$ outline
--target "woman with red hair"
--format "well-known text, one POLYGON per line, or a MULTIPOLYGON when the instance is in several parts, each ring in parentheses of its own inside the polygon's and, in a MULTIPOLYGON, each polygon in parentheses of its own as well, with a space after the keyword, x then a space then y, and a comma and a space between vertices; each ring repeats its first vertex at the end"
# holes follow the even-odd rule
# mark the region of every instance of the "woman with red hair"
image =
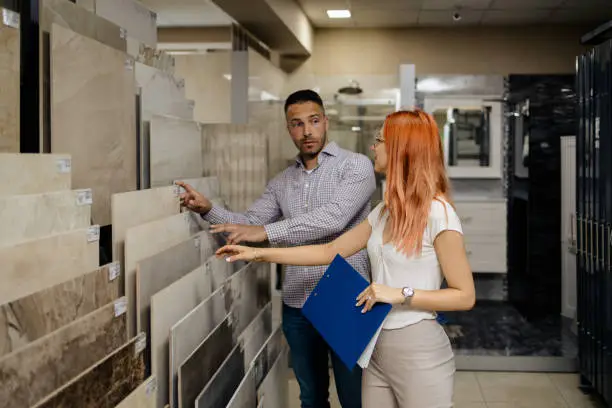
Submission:
POLYGON ((372 283, 355 301, 365 314, 377 302, 389 303, 394 306, 358 363, 364 367, 362 397, 363 407, 452 408, 455 362, 449 339, 436 319, 436 311, 470 310, 476 301, 472 274, 465 252, 461 224, 450 198, 441 142, 437 126, 432 117, 421 111, 398 111, 387 117, 373 147, 376 172, 385 172, 387 187, 383 202, 372 211, 367 220, 329 244, 288 248, 252 248, 231 245, 220 248, 217 255, 227 255, 229 263, 239 260, 310 266, 329 264, 337 254, 347 257, 367 247, 372 269, 372 283), (440 289, 443 278, 447 280, 448 288, 440 289))

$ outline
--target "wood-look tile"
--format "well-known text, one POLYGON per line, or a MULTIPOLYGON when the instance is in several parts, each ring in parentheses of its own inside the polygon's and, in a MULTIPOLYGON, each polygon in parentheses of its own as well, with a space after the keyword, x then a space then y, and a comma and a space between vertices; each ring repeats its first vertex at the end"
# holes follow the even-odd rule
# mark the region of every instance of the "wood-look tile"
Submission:
POLYGON ((166 217, 127 229, 125 236, 124 254, 125 262, 124 272, 125 278, 125 293, 128 298, 128 334, 131 338, 137 334, 136 274, 136 267, 137 263, 161 252, 190 238, 199 230, 197 224, 193 219, 194 215, 187 213, 182 213, 166 217))
POLYGON ((264 192, 267 182, 267 136, 259 127, 252 125, 224 125, 204 124, 202 128, 203 176, 218 176, 220 188, 220 196, 224 198, 231 209, 235 211, 245 211, 264 192))
POLYGON ((289 361, 288 360, 289 351, 288 347, 284 347, 280 354, 257 390, 257 395, 258 407, 265 408, 285 408, 289 406, 289 395, 288 372, 289 361))
MULTIPOLYGON (((20 47, 20 28, 7 25, 3 22, 0 22, 0 73, 2 80, 2 92, 0 92, 0 152, 17 153, 20 151, 19 129, 20 129, 20 47)), ((3 8, 2 12, 9 15, 19 17, 17 13, 3 8)))
POLYGON ((59 25, 117 50, 125 52, 127 48, 126 39, 122 35, 120 27, 103 18, 97 16, 85 8, 77 5, 68 0, 41 0, 41 30, 51 34, 53 24, 59 25))
POLYGON ((177 178, 196 178, 202 176, 202 143, 200 125, 196 122, 167 116, 153 115, 150 121, 149 137, 150 141, 150 168, 151 186, 171 185, 177 178))
POLYGON ((87 238, 97 227, 92 227, 59 234, 10 246, 0 248, 0 283, 0 305, 8 303, 76 277, 93 270, 99 267, 99 236, 87 238))
POLYGON ((125 29, 127 35, 138 40, 143 43, 153 47, 157 46, 157 31, 156 14, 141 3, 133 0, 96 0, 95 11, 97 15, 108 20, 125 29))
POLYGON ((113 194, 111 198, 111 207, 113 254, 113 260, 119 260, 124 266, 124 248, 126 231, 130 228, 167 217, 180 213, 180 208, 179 199, 176 193, 176 188, 169 186, 164 187, 113 194))
POLYGON ((0 197, 0 240, 0 246, 12 245, 54 234, 61 233, 90 226, 91 208, 91 203, 87 201, 87 197, 91 197, 91 190, 67 190, 41 194, 19 195, 0 197))
POLYGON ((71 158, 69 154, 31 154, 9 153, 0 153, 0 173, 3 177, 0 181, 0 196, 35 194, 71 189, 71 158))
POLYGON ((0 306, 0 357, 20 349, 33 342, 110 303, 119 298, 120 293, 119 276, 115 274, 120 272, 120 266, 116 263, 103 266, 83 275, 0 306))
POLYGON ((155 376, 151 376, 139 386, 120 403, 115 408, 156 408, 156 398, 158 381, 155 376))
POLYGON ((140 345, 140 338, 133 338, 132 340, 100 361, 94 366, 85 371, 72 381, 39 403, 33 408, 114 408, 141 384, 145 377, 145 369, 143 355, 140 345))
MULTIPOLYGON (((151 296, 150 301, 151 361, 152 373, 156 375, 159 380, 158 399, 158 406, 162 407, 169 402, 169 334, 172 326, 211 294, 211 272, 208 265, 202 265, 151 296)), ((154 280, 150 278, 142 277, 146 280, 154 280)))
POLYGON ((125 343, 127 339, 125 313, 116 316, 117 304, 121 302, 125 303, 124 297, 95 311, 9 355, 4 356, 0 361, 0 378, 3 385, 0 389, 0 407, 5 408, 31 406, 73 379, 89 367, 125 343))
POLYGON ((111 223, 111 194, 135 190, 137 179, 137 158, 135 96, 135 82, 132 62, 124 53, 54 23, 51 33, 51 151, 72 154, 72 182, 74 188, 91 188, 93 192, 92 222, 105 226, 111 223), (87 142, 83 143, 83 135, 87 135, 87 142))
POLYGON ((135 65, 135 74, 137 86, 141 88, 141 107, 142 111, 141 116, 141 121, 150 121, 154 114, 167 115, 188 120, 193 120, 193 108, 190 103, 185 97, 184 80, 175 78, 175 76, 164 72, 160 70, 138 62, 135 65))

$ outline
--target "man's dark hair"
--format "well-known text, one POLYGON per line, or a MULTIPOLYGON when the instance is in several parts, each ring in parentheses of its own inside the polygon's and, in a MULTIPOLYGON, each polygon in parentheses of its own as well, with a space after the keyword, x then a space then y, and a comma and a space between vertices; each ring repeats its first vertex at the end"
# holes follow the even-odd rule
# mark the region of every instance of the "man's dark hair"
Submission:
POLYGON ((285 113, 287 113, 288 107, 291 105, 299 103, 312 102, 318 104, 324 112, 325 111, 324 107, 323 102, 319 94, 309 89, 300 90, 293 93, 286 99, 284 109, 285 113))

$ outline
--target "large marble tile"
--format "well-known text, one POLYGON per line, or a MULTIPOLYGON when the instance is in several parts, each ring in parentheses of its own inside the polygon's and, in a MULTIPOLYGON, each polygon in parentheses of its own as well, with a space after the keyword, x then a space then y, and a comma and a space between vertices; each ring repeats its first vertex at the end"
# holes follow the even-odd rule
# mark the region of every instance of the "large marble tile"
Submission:
MULTIPOLYGON (((211 294, 211 272, 208 265, 201 265, 191 272, 185 275, 150 297, 151 366, 152 372, 159 379, 158 406, 162 407, 169 402, 169 334, 172 326, 211 294)), ((164 274, 164 278, 172 273, 168 271, 164 274)), ((142 277, 146 280, 154 280, 150 278, 142 277)))
POLYGON ((95 0, 75 0, 75 4, 76 4, 81 7, 92 13, 95 13, 95 0))
POLYGON ((34 194, 71 189, 71 158, 69 154, 30 154, 8 153, 0 153, 0 173, 3 177, 0 181, 0 196, 34 194))
POLYGON ((40 402, 33 408, 113 408, 123 400, 141 384, 145 377, 145 370, 143 356, 143 343, 141 337, 135 337, 129 342, 101 360, 85 371, 72 381, 56 391, 40 402))
MULTIPOLYGON (((174 181, 181 181, 189 185, 209 199, 215 198, 220 196, 220 190, 219 181, 218 177, 215 176, 195 178, 178 179, 174 181)), ((180 187, 180 193, 184 192, 184 188, 180 187)))
POLYGON ((124 248, 126 231, 130 228, 167 217, 180 213, 180 204, 175 186, 164 187, 113 194, 111 198, 111 216, 112 224, 113 260, 117 260, 124 264, 124 248))
MULTIPOLYGON (((2 92, 0 92, 0 152, 18 153, 20 150, 20 134, 19 130, 20 126, 20 32, 18 26, 5 25, 4 19, 0 23, 0 74, 2 78, 2 92)), ((17 13, 6 9, 2 9, 2 13, 13 16, 19 17, 17 13)))
POLYGON ((52 32, 52 24, 62 25, 61 26, 120 51, 125 52, 127 48, 125 35, 119 27, 111 22, 94 14, 86 8, 73 3, 69 0, 41 0, 41 30, 48 33, 52 32))
POLYGON ((99 226, 76 230, 22 243, 17 245, 0 248, 0 283, 0 304, 5 304, 81 275, 99 267, 99 226))
POLYGON ((207 124, 202 126, 203 176, 218 176, 220 188, 220 196, 224 198, 231 209, 235 211, 245 211, 264 191, 268 180, 267 175, 267 136, 258 126, 250 125, 219 125, 207 124))
POLYGON ((134 63, 123 53, 54 23, 51 34, 51 151, 55 153, 70 153, 73 159, 72 180, 73 188, 91 188, 93 193, 92 219, 96 224, 105 225, 111 224, 111 194, 135 190, 137 181, 137 159, 134 63))
POLYGON ((284 347, 277 359, 273 364, 268 373, 261 384, 257 389, 257 394, 258 408, 285 408, 289 406, 289 397, 288 370, 289 360, 288 362, 289 351, 289 347, 284 347))
POLYGON ((174 75, 175 71, 175 60, 173 56, 165 51, 158 49, 155 47, 150 47, 129 36, 127 38, 127 51, 129 55, 133 57, 136 61, 157 69, 169 75, 174 75))
POLYGON ((97 15, 104 18, 125 29, 127 35, 139 41, 152 47, 156 47, 157 43, 157 19, 156 14, 141 3, 133 0, 95 0, 95 11, 97 15))
POLYGON ((156 396, 158 384, 156 376, 151 376, 139 386, 120 403, 115 408, 155 408, 156 400, 156 396))
POLYGON ((193 120, 193 106, 185 97, 184 81, 160 70, 136 61, 135 68, 136 85, 141 88, 141 121, 150 121, 152 116, 155 114, 167 115, 188 120, 193 120))
POLYGON ((79 375, 83 371, 125 343, 127 339, 125 314, 121 309, 120 303, 125 303, 124 297, 95 311, 9 355, 4 356, 0 361, 0 376, 3 385, 0 389, 0 407, 6 408, 31 406, 79 375))
POLYGON ((196 408, 239 407, 239 403, 243 402, 242 398, 248 397, 239 393, 239 399, 235 401, 235 406, 231 401, 236 392, 240 392, 239 387, 246 376, 254 376, 253 381, 246 380, 244 384, 247 392, 251 386, 254 395, 258 386, 263 381, 263 377, 269 370, 269 366, 278 356, 283 346, 282 330, 279 325, 261 347, 255 358, 249 359, 240 343, 234 348, 196 399, 196 408), (252 366, 253 370, 249 373, 252 366))
POLYGON ((0 197, 0 247, 20 243, 24 241, 31 240, 90 226, 91 208, 91 190, 70 190, 39 194, 17 195, 0 197))
POLYGON ((90 272, 19 299, 0 306, 0 357, 20 349, 33 342, 112 302, 118 298, 120 294, 119 276, 120 267, 116 262, 96 269, 90 272))
POLYGON ((125 237, 124 253, 125 261, 124 273, 125 277, 125 293, 128 298, 128 333, 131 338, 136 335, 137 308, 136 303, 136 269, 137 263, 184 241, 194 235, 199 229, 193 219, 193 215, 188 213, 182 213, 156 220, 127 229, 125 237))
POLYGON ((258 264, 249 264, 248 266, 237 272, 224 282, 223 287, 227 317, 185 360, 178 368, 178 393, 179 407, 192 406, 198 394, 204 387, 221 363, 218 359, 222 352, 228 353, 234 345, 238 344, 241 335, 245 330, 250 333, 247 327, 253 323, 259 313, 270 302, 269 285, 269 270, 258 264), (225 333, 221 341, 215 331, 221 331, 225 333), (214 358, 210 354, 215 354, 214 358))
POLYGON ((150 121, 149 137, 150 141, 150 172, 151 186, 171 185, 177 178, 194 178, 202 176, 202 142, 200 130, 200 125, 196 122, 168 116, 153 115, 150 121))

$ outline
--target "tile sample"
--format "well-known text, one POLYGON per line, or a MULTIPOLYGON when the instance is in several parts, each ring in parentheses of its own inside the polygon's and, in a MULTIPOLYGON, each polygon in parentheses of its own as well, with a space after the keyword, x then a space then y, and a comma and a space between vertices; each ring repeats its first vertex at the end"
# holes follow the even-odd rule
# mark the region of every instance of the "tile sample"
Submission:
POLYGON ((95 13, 95 0, 76 0, 75 3, 76 4, 81 7, 85 8, 87 10, 92 13, 95 13))
MULTIPOLYGON (((178 391, 179 407, 192 406, 194 399, 214 373, 216 369, 206 365, 212 358, 211 354, 220 354, 216 350, 221 347, 232 347, 237 343, 240 336, 253 321, 260 312, 270 302, 269 268, 261 268, 261 264, 251 264, 231 276, 223 285, 225 305, 228 316, 221 325, 211 333, 208 338, 198 345, 196 349, 191 353, 179 367, 178 372, 178 391), (220 330, 224 332, 223 340, 218 340, 215 330, 220 330)), ((219 362, 217 359, 212 362, 219 362)))
MULTIPOLYGON (((211 273, 209 265, 201 265, 191 272, 185 275, 154 294, 150 298, 151 365, 153 374, 159 379, 158 398, 158 406, 162 407, 169 402, 169 334, 172 326, 211 294, 211 273)), ((143 280, 153 280, 154 278, 143 276, 143 280)), ((171 273, 165 272, 164 278, 171 273)))
POLYGON ((0 152, 19 153, 20 149, 20 54, 21 45, 19 27, 6 20, 14 20, 19 21, 19 14, 7 9, 2 9, 3 15, 7 15, 8 19, 3 19, 0 22, 0 74, 2 78, 2 92, 0 92, 0 152))
POLYGON ((39 194, 17 195, 0 197, 0 226, 0 247, 20 243, 24 241, 31 240, 90 226, 91 208, 91 189, 85 190, 68 190, 39 194))
POLYGON ((267 136, 258 126, 250 125, 226 125, 204 124, 202 128, 203 176, 218 176, 220 188, 220 196, 225 199, 229 207, 234 211, 245 211, 264 192, 267 182, 267 136))
POLYGON ((164 187, 113 194, 111 198, 111 216, 112 224, 113 260, 119 261, 124 265, 124 248, 126 231, 130 228, 177 214, 180 212, 180 205, 175 186, 164 187))
POLYGON ((96 0, 95 5, 95 11, 97 15, 108 20, 125 29, 127 35, 139 41, 152 47, 156 47, 157 43, 157 19, 156 14, 141 3, 133 0, 96 0))
POLYGON ((147 379, 121 402, 115 408, 155 408, 158 382, 156 377, 152 376, 147 379))
MULTIPOLYGON (((220 196, 220 190, 218 177, 214 176, 209 177, 178 179, 174 181, 181 181, 189 185, 209 199, 215 198, 220 196)), ((183 193, 184 189, 180 186, 180 192, 183 193)))
POLYGON ((141 104, 142 106, 141 121, 150 121, 154 114, 167 115, 188 120, 193 120, 193 107, 190 102, 185 97, 184 81, 160 70, 136 61, 135 66, 135 71, 136 85, 141 88, 141 104))
POLYGON ((284 347, 277 359, 272 366, 257 390, 257 401, 260 403, 256 406, 263 408, 286 408, 289 403, 288 375, 289 359, 289 347, 284 347))
POLYGON ((150 121, 149 135, 150 141, 150 172, 151 186, 171 185, 177 178, 194 178, 202 176, 202 144, 200 124, 196 122, 167 116, 153 115, 150 121))
POLYGON ((41 21, 40 26, 41 31, 49 33, 52 31, 52 25, 56 24, 68 29, 120 51, 125 52, 127 48, 125 36, 119 26, 109 21, 94 14, 85 8, 73 3, 69 0, 41 0, 41 21))
POLYGON ((127 38, 127 52, 130 56, 134 57, 136 61, 157 69, 167 74, 174 75, 175 71, 175 60, 173 56, 165 51, 158 49, 155 47, 150 47, 129 36, 127 38))
POLYGON ((0 153, 0 173, 3 177, 0 181, 0 196, 35 194, 71 189, 71 157, 67 154, 31 154, 9 153, 0 153))
POLYGON ((79 375, 83 371, 99 360, 103 358, 126 342, 126 329, 125 309, 120 305, 125 305, 125 297, 95 311, 9 355, 4 356, 0 361, 0 377, 3 385, 0 389, 0 407, 5 408, 31 406, 79 375))
POLYGON ((0 357, 20 349, 33 342, 118 299, 120 294, 119 276, 120 270, 118 263, 112 263, 96 269, 90 272, 40 291, 0 306, 0 357))
POLYGON ((89 228, 58 234, 35 240, 25 242, 17 245, 0 248, 0 283, 0 305, 8 303, 76 277, 93 270, 99 267, 99 226, 94 226, 89 228))
POLYGON ((137 177, 137 157, 135 95, 135 86, 133 63, 124 53, 54 23, 51 33, 51 151, 55 153, 70 153, 72 157, 72 188, 91 188, 93 192, 92 218, 94 223, 104 226, 111 223, 110 199, 112 194, 135 190, 137 177))
POLYGON ((143 356, 143 350, 146 345, 141 336, 135 338, 85 371, 76 378, 37 404, 34 408, 113 408, 123 400, 141 384, 145 377, 145 370, 143 356))
POLYGON ((189 213, 182 213, 163 218, 127 229, 125 237, 124 253, 125 261, 124 273, 125 277, 125 293, 128 298, 128 334, 131 338, 136 335, 136 321, 137 317, 136 296, 136 267, 137 263, 184 241, 188 239, 198 231, 197 223, 193 222, 193 215, 189 213))

